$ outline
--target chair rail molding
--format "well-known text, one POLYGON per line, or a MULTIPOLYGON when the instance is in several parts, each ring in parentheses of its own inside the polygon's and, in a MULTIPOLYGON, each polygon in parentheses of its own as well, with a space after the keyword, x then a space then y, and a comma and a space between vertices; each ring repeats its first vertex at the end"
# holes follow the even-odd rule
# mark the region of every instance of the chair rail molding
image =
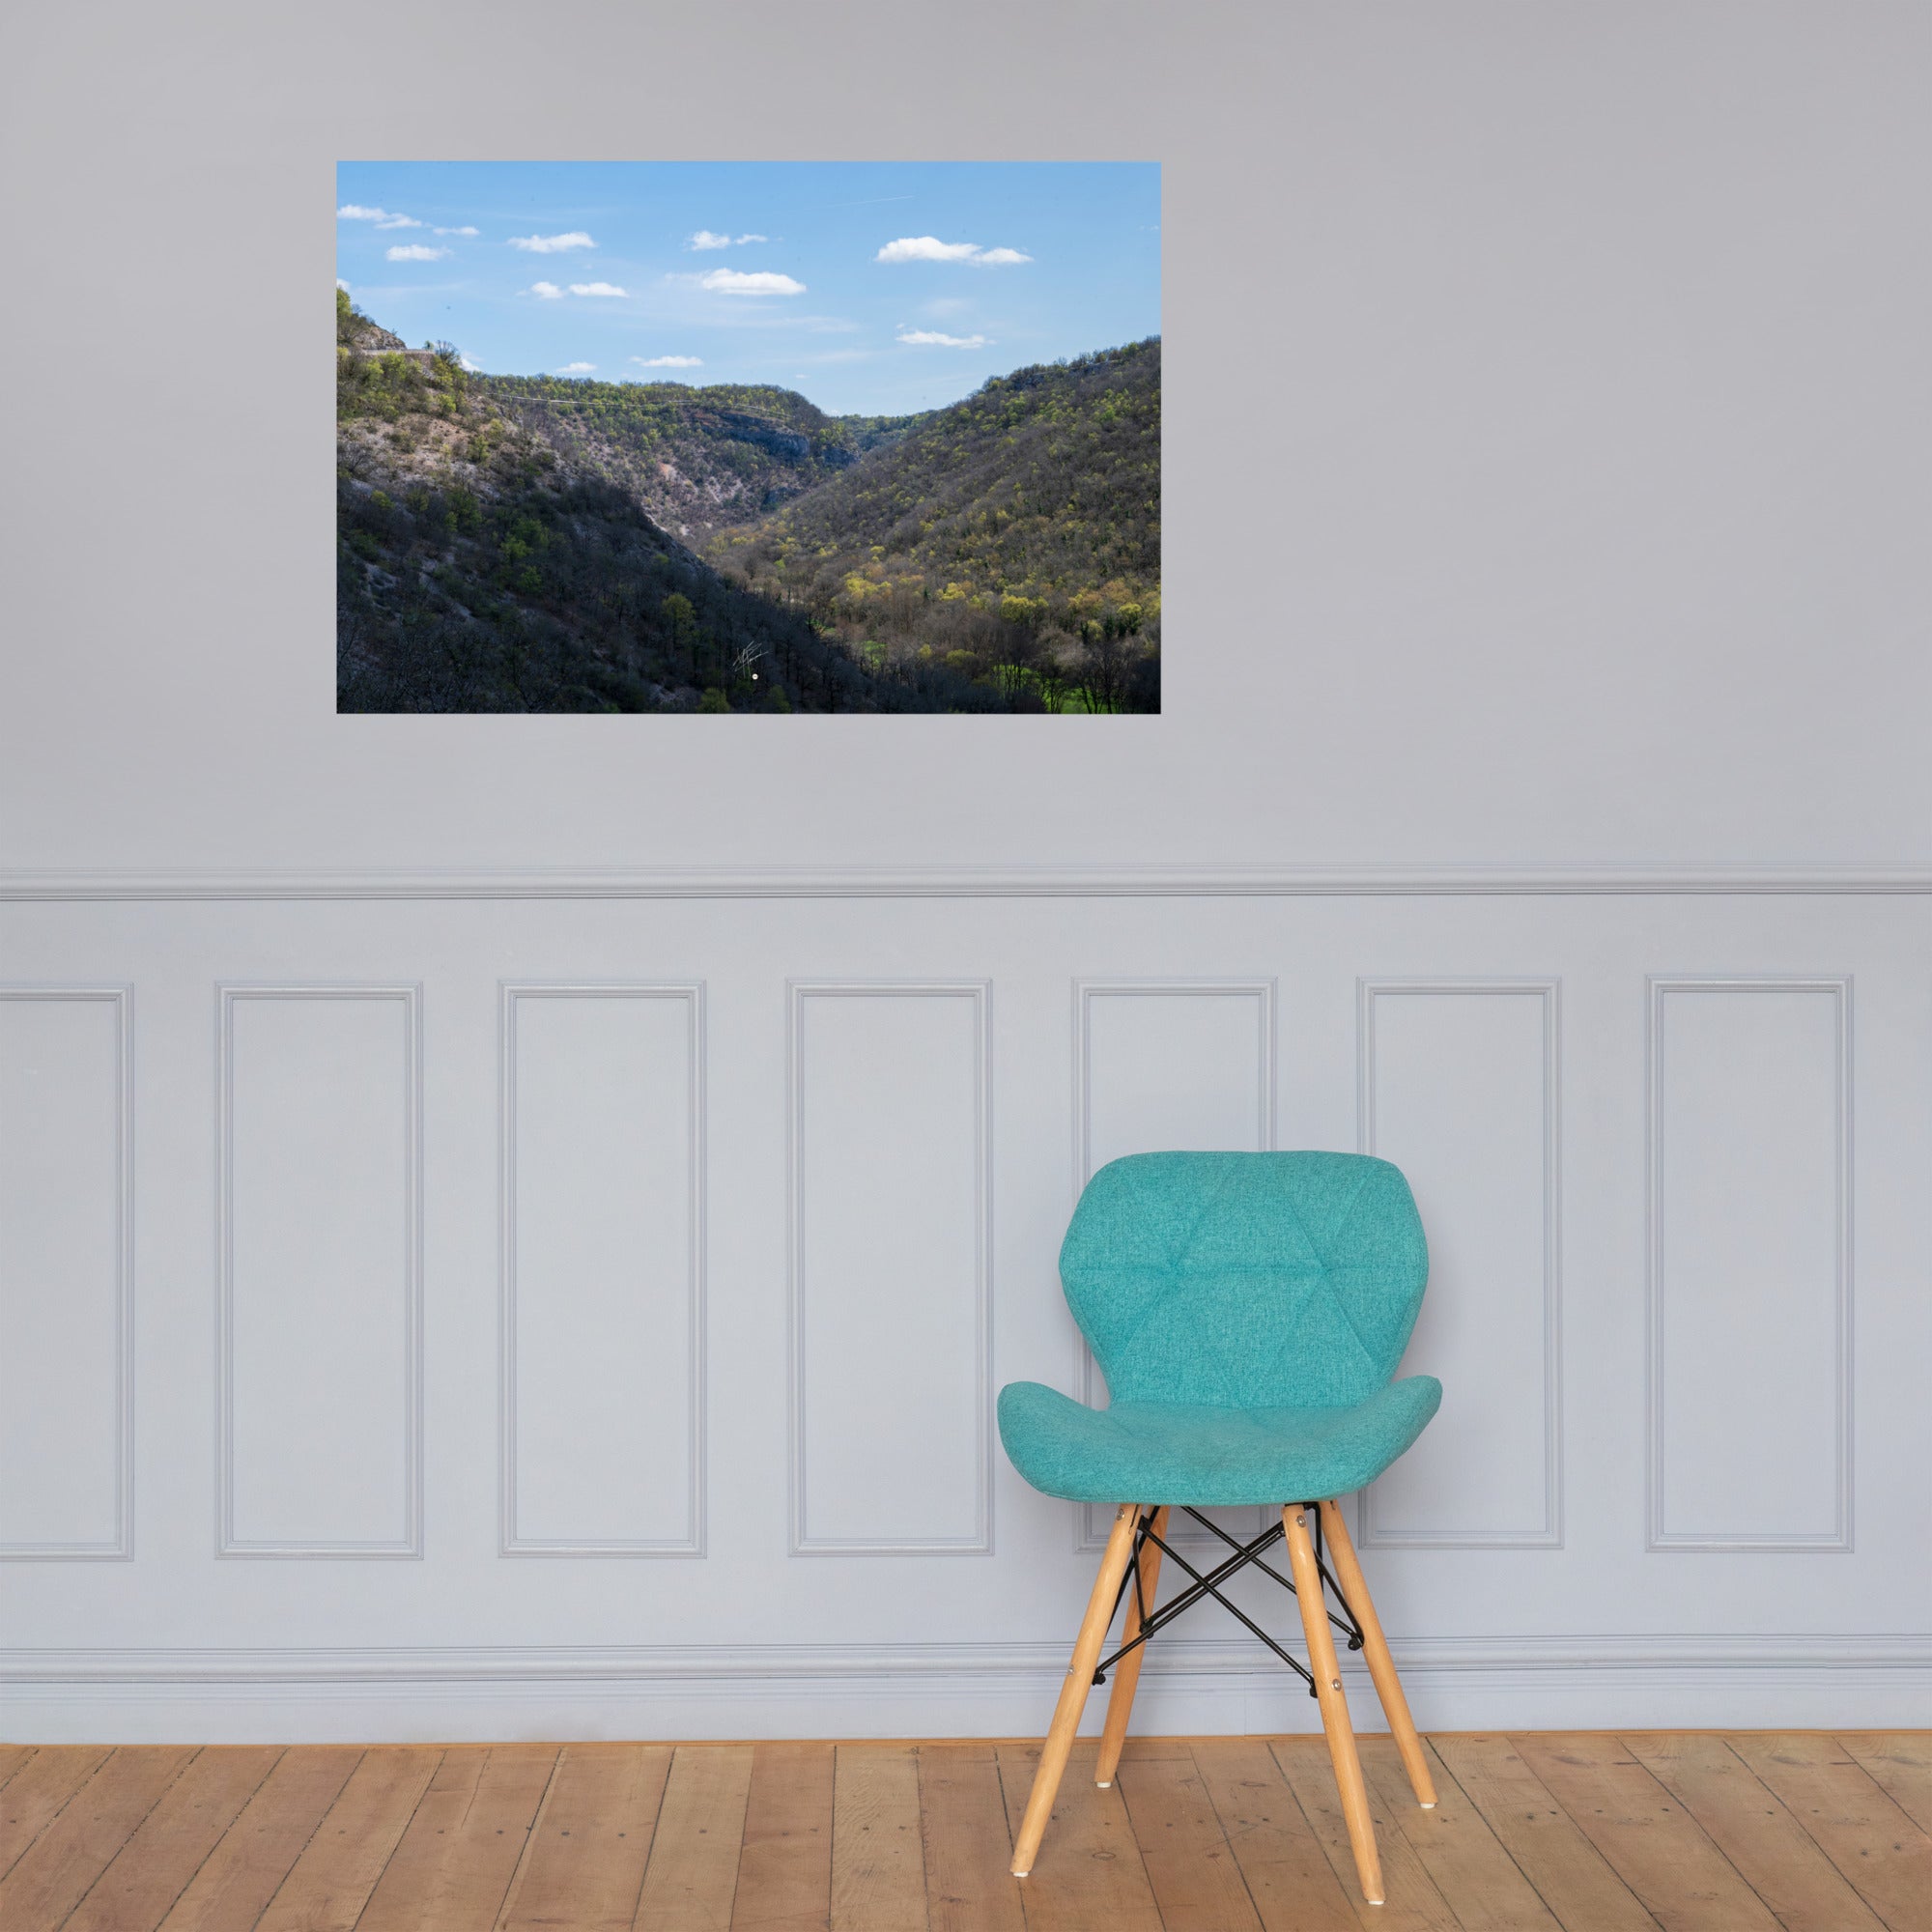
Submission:
POLYGON ((1405 997, 1535 998, 1542 1009, 1541 1151, 1542 1233, 1541 1321, 1542 1325, 1544 1520, 1533 1528, 1488 1531, 1399 1531, 1376 1525, 1374 1484, 1360 1492, 1354 1511, 1361 1547, 1476 1550, 1562 1548, 1563 1543, 1562 1261, 1561 1211, 1563 1152, 1561 980, 1555 976, 1450 976, 1366 978, 1357 980, 1357 1106, 1359 1152, 1378 1155, 1377 1110, 1378 1005, 1380 1000, 1405 997))
POLYGON ((499 984, 499 1240, 500 1294, 499 1357, 499 1553, 508 1556, 704 1556, 706 1545, 706 1275, 707 1231, 705 1034, 704 981, 502 980, 499 984), (688 1435, 687 1534, 676 1539, 536 1539, 519 1533, 517 1500, 518 1452, 518 1015, 521 1003, 534 1000, 635 1000, 678 1002, 686 1008, 688 1075, 684 1099, 689 1173, 686 1257, 688 1345, 686 1359, 688 1435))
POLYGON ((104 1003, 113 1009, 114 1208, 113 1368, 113 1431, 114 1535, 106 1540, 34 1539, 0 1543, 0 1561, 127 1561, 134 1556, 135 1439, 134 1431, 135 1373, 133 1342, 135 1333, 133 1061, 133 986, 127 983, 0 983, 0 1003, 104 1003))
POLYGON ((1646 978, 1646 1298, 1644 1409, 1647 1477, 1646 1549, 1652 1551, 1851 1554, 1855 1548, 1852 1158, 1854 1104, 1852 1058, 1852 974, 1652 974, 1646 978), (1823 995, 1833 1002, 1833 1091, 1835 1110, 1832 1179, 1835 1224, 1833 1260, 1833 1525, 1825 1532, 1670 1530, 1665 1521, 1667 1435, 1665 1321, 1668 1286, 1665 1238, 1666 1141, 1664 1117, 1666 1066, 1665 1004, 1671 997, 1790 995, 1823 995))
POLYGON ((788 1552, 789 1556, 987 1555, 993 1554, 992 1056, 990 979, 788 979, 786 1053, 787 1437, 788 1552), (808 1520, 808 1372, 804 1161, 807 1095, 805 1015, 810 1002, 868 999, 958 1000, 970 1002, 973 1017, 973 1329, 975 1526, 965 1537, 906 1535, 830 1537, 812 1533, 808 1520))
POLYGON ((423 1559, 424 1549, 422 1120, 423 1075, 420 982, 309 981, 221 981, 216 985, 217 1252, 217 1556, 221 1558, 423 1559), (404 1205, 403 1308, 403 1534, 391 1540, 243 1539, 236 1528, 235 1162, 235 1019, 238 1007, 248 1002, 397 1002, 402 1009, 404 1064, 402 1188, 404 1205))
POLYGON ((601 867, 597 867, 224 869, 16 868, 0 871, 0 902, 517 899, 1054 897, 1541 896, 1932 895, 1932 862, 1705 863, 1629 861, 1604 864, 1421 862, 1408 864, 1259 866, 1179 863, 1157 867, 1124 865, 601 867))

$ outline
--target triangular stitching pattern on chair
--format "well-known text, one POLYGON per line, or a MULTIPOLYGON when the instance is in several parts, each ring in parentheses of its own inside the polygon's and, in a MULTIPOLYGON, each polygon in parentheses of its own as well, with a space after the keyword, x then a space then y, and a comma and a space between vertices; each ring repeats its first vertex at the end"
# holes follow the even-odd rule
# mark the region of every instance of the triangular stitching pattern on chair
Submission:
MULTIPOLYGON (((1068 1297, 1093 1319, 1080 1321, 1117 1399, 1194 1401, 1231 1406, 1358 1399, 1346 1390, 1384 1383, 1395 1365, 1356 1320, 1378 1301, 1390 1298, 1391 1332, 1402 1320, 1398 1303, 1419 1301, 1421 1281, 1408 1285, 1409 1264, 1399 1249, 1385 1260, 1343 1256, 1352 1293, 1336 1279, 1337 1248, 1347 1249, 1378 1173, 1392 1173, 1384 1162, 1357 1155, 1316 1156, 1322 1164, 1305 1180, 1298 1155, 1169 1156, 1197 1170, 1193 1175, 1155 1172, 1140 1202, 1130 1177, 1117 1172, 1104 1199, 1102 1231, 1119 1216, 1185 1214, 1156 1235, 1108 1285, 1107 1236, 1096 1259, 1076 1259, 1068 1267, 1068 1297), (1246 1327, 1246 1349, 1272 1341, 1262 1358, 1237 1347, 1205 1350, 1190 1363, 1177 1364, 1188 1308, 1215 1307, 1222 1333, 1246 1327), (1338 1164, 1363 1162, 1345 1199, 1319 1230, 1310 1226, 1308 1184, 1323 1192, 1338 1164), (1317 1374, 1315 1387, 1294 1373, 1296 1352, 1309 1345, 1308 1321, 1319 1295, 1328 1330, 1326 1374, 1317 1374), (1236 1228, 1227 1258, 1201 1259, 1209 1230, 1224 1217, 1236 1228), (1239 1223, 1250 1220, 1267 1257, 1250 1262, 1238 1255, 1239 1223), (1239 1296, 1229 1293, 1244 1277, 1256 1278, 1255 1319, 1243 1324, 1239 1296), (1134 1368, 1146 1366, 1154 1384, 1169 1382, 1172 1393, 1146 1387, 1134 1368), (1151 1349, 1157 1362, 1136 1364, 1136 1351, 1151 1349), (1243 1172, 1249 1161, 1268 1163, 1269 1173, 1243 1172)), ((1388 1210, 1401 1222, 1405 1206, 1419 1247, 1412 1201, 1388 1198, 1388 1210)))
MULTIPOLYGON (((1321 1279, 1330 1303, 1345 1324, 1362 1356, 1364 1367, 1373 1375, 1378 1373, 1378 1364, 1352 1315, 1333 1282, 1331 1260, 1334 1245, 1340 1242, 1351 1229, 1356 1212, 1375 1170, 1365 1170, 1353 1193, 1333 1227, 1323 1236, 1325 1247, 1316 1249, 1323 1270, 1321 1279)), ((1306 1230, 1297 1213, 1294 1217, 1306 1236, 1306 1230)))

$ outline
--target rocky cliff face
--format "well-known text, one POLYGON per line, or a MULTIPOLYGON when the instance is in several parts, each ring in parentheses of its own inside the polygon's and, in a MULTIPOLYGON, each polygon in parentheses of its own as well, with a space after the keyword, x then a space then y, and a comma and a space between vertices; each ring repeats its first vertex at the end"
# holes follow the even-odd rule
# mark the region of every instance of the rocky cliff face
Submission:
POLYGON ((347 320, 338 320, 338 344, 361 353, 382 353, 407 350, 408 346, 404 339, 352 309, 347 320))
POLYGON ((746 393, 671 384, 546 384, 524 379, 489 379, 482 386, 509 416, 539 436, 575 468, 622 489, 653 521, 694 549, 723 528, 754 521, 849 467, 859 454, 841 425, 787 392, 772 391, 770 412, 724 401, 746 393))

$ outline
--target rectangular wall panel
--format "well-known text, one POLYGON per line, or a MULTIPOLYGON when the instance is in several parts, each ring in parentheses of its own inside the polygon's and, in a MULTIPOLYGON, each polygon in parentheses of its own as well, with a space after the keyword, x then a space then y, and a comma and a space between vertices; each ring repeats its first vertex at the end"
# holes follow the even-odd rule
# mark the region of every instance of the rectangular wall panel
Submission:
POLYGON ((1849 979, 1653 979, 1650 987, 1650 1544, 1658 1549, 1849 1549, 1852 1544, 1849 979))
POLYGON ((1082 981, 1076 991, 1077 1179, 1080 1186, 1102 1165, 1126 1153, 1168 1150, 1258 1151, 1272 1147, 1274 1113, 1274 981, 1268 980, 1082 981))
POLYGON ((0 987, 0 1556, 14 1558, 117 1558, 131 1555, 131 1341, 130 995, 125 987, 0 987))
POLYGON ((220 990, 221 1189, 221 1554, 237 1556, 420 1556, 419 990, 413 985, 224 985, 220 990))
MULTIPOLYGON (((1275 1144, 1275 981, 1261 980, 1082 980, 1075 989, 1075 1172, 1080 1188, 1105 1163, 1130 1153, 1164 1151, 1267 1151, 1275 1144)), ((1109 1511, 1097 1503, 1080 1511, 1079 1548, 1100 1548, 1112 1524, 1109 1511)), ((1104 1377, 1083 1345, 1077 1373, 1083 1400, 1095 1406, 1106 1404, 1104 1377)), ((1258 1532, 1264 1518, 1260 1510, 1223 1510, 1213 1513, 1226 1529, 1245 1538, 1258 1532)), ((1182 1520, 1176 1520, 1173 1540, 1208 1546, 1214 1539, 1182 1520)))
POLYGON ((791 1490, 793 1548, 800 1552, 982 1552, 990 1549, 989 1371, 989 1075, 986 982, 794 983, 791 989, 791 1490))
POLYGON ((527 985, 503 987, 503 1548, 506 1553, 605 1554, 702 1552, 702 989, 696 985, 527 985))
POLYGON ((1443 1548, 1536 1548, 1561 1544, 1559 1293, 1559 995, 1553 980, 1363 981, 1359 1011, 1360 1147, 1402 1167, 1415 1194, 1430 1247, 1430 1284, 1400 1373, 1435 1375, 1444 1386, 1442 1406, 1415 1446, 1361 1496, 1362 1543, 1443 1548))

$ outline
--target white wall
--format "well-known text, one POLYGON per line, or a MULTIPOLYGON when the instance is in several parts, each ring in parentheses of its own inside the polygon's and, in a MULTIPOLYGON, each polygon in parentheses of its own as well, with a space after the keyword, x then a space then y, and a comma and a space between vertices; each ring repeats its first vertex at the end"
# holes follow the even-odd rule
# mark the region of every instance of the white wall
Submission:
MULTIPOLYGON (((0 1731, 38 1738, 1027 1732, 1043 1721, 1092 1566, 1090 1521, 1021 1486, 990 1438, 990 1396, 1016 1376, 1089 1386, 1052 1261, 1081 1174, 1144 1145, 1374 1146, 1412 1173, 1435 1260, 1414 1354, 1450 1391, 1423 1444, 1361 1507, 1367 1564, 1427 1724, 1932 1720, 1924 1370, 1932 1355, 1932 789, 1927 643, 1929 26, 1919 6, 1497 7, 936 10, 774 9, 327 10, 46 10, 13 26, 0 117, 13 273, 0 824, 0 1731), (330 709, 327 415, 321 298, 338 156, 1156 155, 1167 166, 1169 709, 1080 729, 1030 720, 335 719, 330 709)), ((1173 1729, 1307 1723, 1306 1704, 1206 1612, 1149 1667, 1146 1721, 1173 1729)))

